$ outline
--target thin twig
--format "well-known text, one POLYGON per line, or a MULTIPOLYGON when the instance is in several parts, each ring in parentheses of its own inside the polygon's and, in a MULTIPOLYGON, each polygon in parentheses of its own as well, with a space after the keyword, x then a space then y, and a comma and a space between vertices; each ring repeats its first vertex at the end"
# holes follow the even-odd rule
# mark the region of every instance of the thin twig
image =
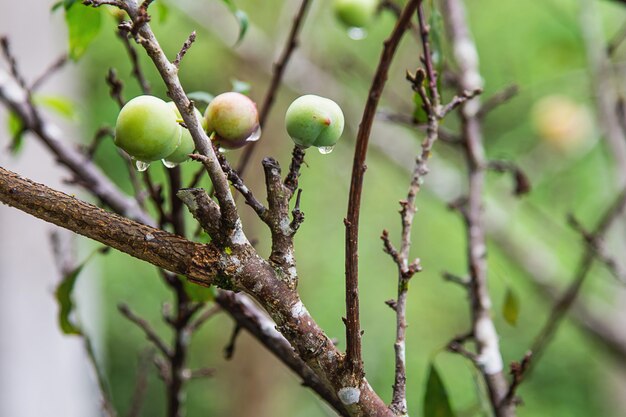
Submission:
POLYGON ((174 61, 173 60, 173 65, 177 68, 179 68, 182 61, 182 60, 196 39, 196 33, 197 32, 193 31, 184 43, 181 49, 178 53, 174 61))
POLYGON ((168 359, 172 354, 170 350, 165 343, 156 332, 148 322, 144 319, 138 316, 130 310, 129 306, 125 304, 119 304, 118 309, 125 317, 142 329, 149 341, 151 341, 156 348, 168 359))
POLYGON ((63 54, 47 68, 45 69, 43 73, 36 78, 31 85, 30 91, 35 91, 41 87, 49 78, 59 70, 68 62, 68 58, 67 54, 63 54))
POLYGON ((384 44, 384 48, 368 94, 368 98, 357 135, 353 164, 347 216, 344 221, 346 228, 345 250, 346 290, 346 334, 347 344, 346 359, 348 367, 358 381, 364 374, 361 353, 361 334, 359 312, 358 279, 358 233, 361 199, 365 169, 365 164, 370 134, 378 103, 386 82, 389 69, 398 46, 418 5, 419 0, 411 0, 406 5, 391 34, 384 44))

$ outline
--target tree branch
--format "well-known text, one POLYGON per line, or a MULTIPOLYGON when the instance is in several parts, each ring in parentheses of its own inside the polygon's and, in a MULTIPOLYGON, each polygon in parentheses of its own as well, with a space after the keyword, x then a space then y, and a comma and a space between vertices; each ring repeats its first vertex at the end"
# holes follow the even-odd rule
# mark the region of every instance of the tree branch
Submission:
MULTIPOLYGON (((479 116, 480 102, 478 98, 473 98, 460 106, 462 136, 465 142, 465 150, 469 173, 469 193, 465 217, 468 243, 468 258, 470 278, 469 292, 471 303, 472 334, 477 346, 476 363, 480 368, 488 390, 492 407, 497 417, 514 417, 516 413, 514 403, 502 403, 508 391, 508 384, 503 373, 503 362, 496 329, 491 316, 491 301, 487 284, 486 244, 483 211, 483 197, 487 164, 482 139, 482 128, 479 116)), ((458 82, 460 91, 473 91, 482 87, 482 78, 479 72, 477 50, 470 34, 465 15, 465 8, 461 0, 444 0, 443 4, 445 25, 458 69, 458 82)))
POLYGON ((180 237, 161 230, 150 227, 109 212, 47 187, 33 182, 5 169, 0 167, 0 202, 9 205, 34 216, 100 242, 137 258, 173 272, 189 276, 193 280, 209 285, 217 273, 220 254, 214 246, 197 244, 180 237))
POLYGON ((371 86, 357 135, 348 205, 347 216, 344 222, 346 227, 345 249, 346 295, 346 317, 347 363, 355 380, 361 379, 364 375, 361 353, 361 334, 359 314, 358 275, 358 233, 361 198, 364 175, 366 169, 365 162, 371 129, 381 95, 387 80, 388 71, 399 44, 418 5, 419 0, 411 0, 405 7, 391 34, 384 44, 384 48, 371 86))

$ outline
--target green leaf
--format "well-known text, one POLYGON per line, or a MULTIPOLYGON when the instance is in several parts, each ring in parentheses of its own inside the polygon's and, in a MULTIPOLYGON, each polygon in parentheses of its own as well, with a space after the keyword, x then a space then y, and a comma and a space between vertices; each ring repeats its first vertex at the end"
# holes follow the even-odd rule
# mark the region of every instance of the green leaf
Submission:
POLYGON ((231 79, 232 88, 231 91, 237 92, 242 94, 247 95, 250 93, 251 87, 250 83, 243 81, 235 79, 231 79))
POLYGON ((69 42, 69 54, 70 58, 76 61, 84 54, 88 46, 96 37, 100 31, 101 23, 101 15, 99 9, 88 7, 72 7, 67 9, 65 17, 68 28, 69 42))
POLYGON ((74 305, 72 297, 72 293, 77 279, 85 264, 85 262, 77 267, 67 275, 63 279, 56 289, 55 294, 56 299, 59 305, 59 313, 58 318, 60 327, 64 334, 72 335, 71 334, 79 335, 83 334, 78 325, 74 322, 70 316, 74 309, 74 305))
POLYGON ((503 316, 507 323, 513 326, 517 324, 518 319, 520 310, 520 302, 519 298, 516 293, 513 289, 509 287, 506 292, 502 312, 503 316))
POLYGON ((76 0, 63 0, 63 4, 66 10, 68 10, 78 1, 76 0))
POLYGON ((428 115, 426 111, 423 106, 423 102, 421 97, 418 93, 414 93, 414 102, 415 106, 414 110, 413 115, 414 120, 418 123, 426 123, 428 120, 428 115))
POLYGON ((433 1, 431 1, 431 12, 429 20, 429 31, 432 59, 437 71, 441 74, 443 58, 442 53, 443 53, 442 46, 443 20, 442 16, 437 9, 433 1))
POLYGON ((11 143, 10 148, 11 153, 15 155, 19 153, 22 147, 23 143, 24 128, 23 123, 21 119, 18 115, 11 111, 8 116, 7 121, 7 126, 9 134, 12 139, 11 143))
POLYGON ((158 19, 159 23, 164 23, 167 19, 169 16, 169 6, 162 1, 155 2, 153 7, 157 7, 156 8, 158 15, 158 19))
POLYGON ((52 7, 51 8, 51 12, 55 12, 57 10, 61 7, 64 6, 64 1, 59 1, 55 3, 54 3, 52 7))
POLYGON ((196 102, 202 102, 208 104, 213 100, 215 96, 207 92, 201 91, 195 91, 197 92, 188 93, 188 98, 195 101, 196 102))
POLYGON ((68 99, 64 97, 58 96, 36 96, 34 99, 35 103, 51 109, 55 111, 59 114, 69 119, 74 119, 76 115, 75 107, 73 103, 68 99))
POLYGON ((249 23, 248 17, 246 13, 237 7, 233 0, 221 0, 229 9, 237 20, 240 28, 238 37, 237 41, 235 45, 239 44, 245 35, 248 29, 249 23))
POLYGON ((433 363, 431 363, 429 370, 424 401, 423 416, 426 417, 455 417, 456 415, 452 409, 449 400, 448 395, 442 380, 433 363))
POLYGON ((214 300, 215 296, 215 291, 214 287, 206 287, 195 284, 183 277, 181 277, 185 290, 185 291, 192 301, 197 302, 206 302, 214 300))

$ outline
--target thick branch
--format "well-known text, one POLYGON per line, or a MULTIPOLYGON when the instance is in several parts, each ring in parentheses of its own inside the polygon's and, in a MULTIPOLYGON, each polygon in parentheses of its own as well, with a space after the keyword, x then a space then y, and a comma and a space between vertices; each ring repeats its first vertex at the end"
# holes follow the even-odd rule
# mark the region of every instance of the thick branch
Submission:
POLYGON ((216 302, 233 317, 237 324, 248 331, 262 344, 293 371, 302 378, 303 384, 314 390, 323 400, 327 402, 342 416, 349 416, 336 394, 328 388, 302 359, 296 355, 288 341, 275 329, 275 324, 246 297, 240 294, 224 291, 220 291, 216 298, 216 302))
POLYGON ((0 167, 0 201, 39 218, 95 240, 164 269, 187 276, 206 285, 210 284, 217 273, 220 255, 216 248, 210 245, 200 245, 164 231, 150 227, 109 212, 70 196, 24 178, 12 172, 0 167))

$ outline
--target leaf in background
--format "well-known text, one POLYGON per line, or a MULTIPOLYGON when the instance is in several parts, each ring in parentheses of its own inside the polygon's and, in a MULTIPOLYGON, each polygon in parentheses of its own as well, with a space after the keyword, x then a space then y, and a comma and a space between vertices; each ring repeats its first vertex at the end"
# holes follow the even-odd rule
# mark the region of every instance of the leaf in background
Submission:
POLYGON ((69 54, 70 58, 76 61, 84 54, 89 45, 99 33, 101 25, 101 18, 100 9, 86 7, 72 7, 66 10, 66 23, 68 27, 69 43, 69 54))
POLYGON ((441 74, 442 58, 442 48, 443 44, 442 40, 443 26, 443 19, 437 8, 433 1, 431 1, 431 12, 429 20, 429 32, 431 48, 432 59, 437 71, 441 74))
POLYGON ((51 109, 55 111, 59 114, 69 119, 74 119, 76 115, 75 107, 73 103, 68 99, 64 97, 58 96, 36 96, 34 99, 35 103, 51 109))
POLYGON ((239 44, 245 35, 248 28, 249 22, 247 14, 236 6, 234 0, 221 0, 229 9, 237 20, 240 28, 238 37, 237 41, 235 45, 239 44))
POLYGON ((433 363, 430 364, 424 401, 423 417, 457 417, 451 407, 446 389, 433 363))
POLYGON ((519 316, 520 307, 520 303, 519 298, 516 293, 513 289, 509 287, 506 292, 502 312, 503 316, 507 323, 515 327, 519 316))
POLYGON ((167 19, 169 16, 169 6, 162 1, 155 2, 153 7, 157 7, 156 8, 158 15, 158 19, 159 23, 164 23, 167 19))
POLYGON ((250 83, 243 81, 235 79, 231 79, 232 88, 231 91, 237 92, 242 94, 247 95, 250 93, 251 87, 250 83))
POLYGON ((414 120, 418 123, 426 123, 428 119, 428 115, 423 106, 423 102, 421 97, 418 93, 414 93, 414 98, 415 110, 414 108, 413 116, 414 120))
POLYGON ((195 101, 196 102, 202 102, 208 104, 214 99, 214 95, 211 94, 207 92, 201 91, 195 91, 197 92, 188 93, 188 98, 195 101))
POLYGON ((206 302, 211 301, 215 299, 215 292, 214 287, 206 287, 195 284, 183 277, 181 277, 185 291, 192 301, 197 302, 206 302))
POLYGON ((70 316, 74 309, 74 305, 72 297, 72 293, 77 279, 85 264, 85 262, 77 267, 67 275, 66 275, 58 286, 55 292, 55 296, 59 306, 59 313, 58 318, 60 327, 64 334, 70 334, 81 335, 82 333, 78 325, 74 323, 70 316))
POLYGON ((10 147, 10 152, 14 155, 18 154, 21 149, 23 144, 23 140, 24 128, 22 121, 15 113, 11 111, 8 116, 7 121, 7 126, 9 134, 12 139, 10 147))

